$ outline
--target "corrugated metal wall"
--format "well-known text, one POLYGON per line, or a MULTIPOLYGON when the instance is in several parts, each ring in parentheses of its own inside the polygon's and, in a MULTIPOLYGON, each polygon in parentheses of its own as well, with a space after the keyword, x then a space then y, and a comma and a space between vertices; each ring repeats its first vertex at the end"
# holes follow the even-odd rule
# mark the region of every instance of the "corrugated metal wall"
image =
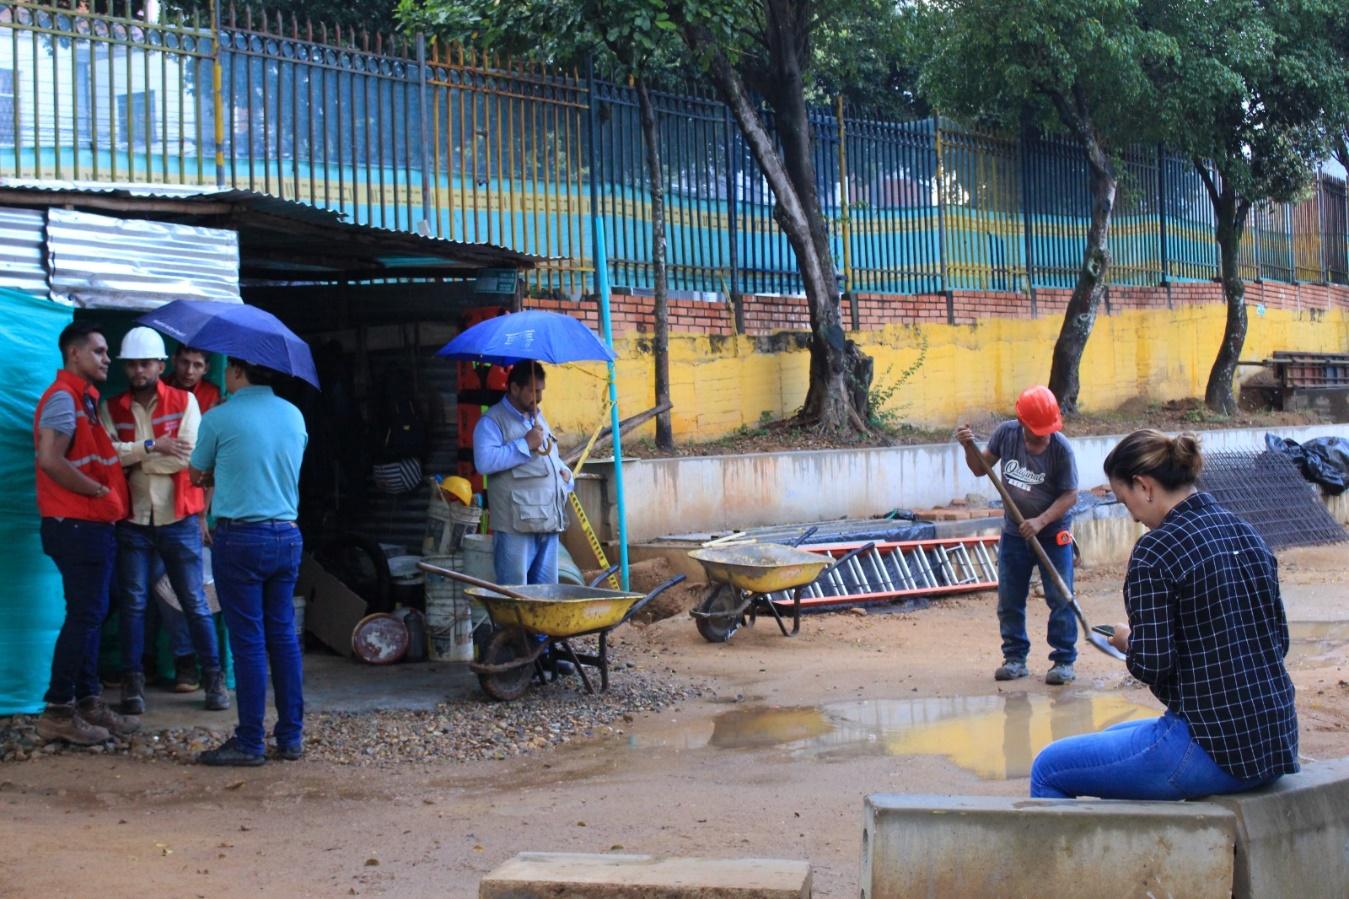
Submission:
POLYGON ((0 287, 12 288, 44 298, 48 296, 48 282, 43 248, 45 220, 43 211, 0 207, 0 287))
POLYGON ((120 309, 150 309, 176 299, 212 300, 241 302, 238 286, 239 256, 237 232, 152 221, 122 219, 60 209, 47 210, 46 248, 51 296, 85 308, 120 309))

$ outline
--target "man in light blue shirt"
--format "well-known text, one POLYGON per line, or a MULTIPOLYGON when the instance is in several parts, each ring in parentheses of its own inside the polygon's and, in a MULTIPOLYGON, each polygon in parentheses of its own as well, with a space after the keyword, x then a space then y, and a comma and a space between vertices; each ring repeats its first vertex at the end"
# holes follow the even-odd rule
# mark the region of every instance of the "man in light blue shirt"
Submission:
POLYGON ((213 510, 218 521, 214 537, 214 577, 234 659, 239 723, 234 736, 219 747, 199 754, 200 763, 216 766, 257 766, 266 762, 264 719, 269 659, 278 720, 274 731, 278 758, 292 760, 302 757, 303 678, 300 648, 294 625, 293 595, 301 559, 302 539, 296 523, 299 499, 298 480, 307 438, 303 416, 295 406, 273 394, 274 371, 232 358, 225 374, 231 400, 203 416, 190 466, 194 483, 214 487, 213 510))
POLYGON ((487 495, 493 538, 495 576, 502 585, 556 584, 559 536, 568 523, 567 501, 574 484, 572 473, 559 457, 556 440, 539 408, 545 385, 545 371, 538 362, 528 361, 516 364, 509 374, 507 395, 484 415, 475 428, 473 441, 475 469, 487 477, 487 495))

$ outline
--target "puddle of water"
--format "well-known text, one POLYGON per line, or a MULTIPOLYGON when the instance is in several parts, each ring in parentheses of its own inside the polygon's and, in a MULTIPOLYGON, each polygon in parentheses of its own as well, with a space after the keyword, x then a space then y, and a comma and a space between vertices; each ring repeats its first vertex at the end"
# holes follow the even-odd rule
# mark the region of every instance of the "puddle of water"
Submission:
POLYGON ((1349 621, 1296 621, 1289 623, 1290 641, 1289 664, 1300 666, 1324 663, 1342 663, 1349 652, 1349 621))
POLYGON ((819 707, 754 707, 725 712, 712 720, 710 734, 705 724, 693 725, 673 738, 656 741, 688 750, 705 746, 726 750, 778 748, 797 758, 840 759, 861 756, 941 755, 984 779, 1008 779, 1028 776, 1033 757, 1047 744, 1062 737, 1093 732, 1122 721, 1159 716, 1160 710, 1133 703, 1118 695, 1083 692, 1053 697, 1020 693, 993 696, 861 701, 830 704, 819 707))

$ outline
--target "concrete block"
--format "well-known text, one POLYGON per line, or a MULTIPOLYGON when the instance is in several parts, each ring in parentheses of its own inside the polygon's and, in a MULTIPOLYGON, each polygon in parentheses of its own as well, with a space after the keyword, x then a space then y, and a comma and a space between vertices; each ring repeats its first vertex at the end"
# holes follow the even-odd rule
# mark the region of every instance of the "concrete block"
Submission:
POLYGON ((1306 763, 1299 774, 1285 776, 1271 786, 1251 793, 1212 798, 1212 802, 1230 810, 1238 820, 1234 892, 1237 899, 1250 897, 1293 896, 1303 899, 1341 898, 1349 895, 1349 757, 1331 761, 1306 763))
POLYGON ((957 896, 967 899, 1016 896, 1171 897, 1227 899, 1231 894, 1236 821, 1231 811, 1209 803, 1041 800, 1006 797, 961 797, 876 794, 866 798, 863 838, 861 896, 865 899, 898 899, 957 896))
POLYGON ((521 852, 481 880, 478 899, 646 899, 808 899, 812 895, 810 863, 798 860, 752 859, 662 858, 644 855, 521 852))

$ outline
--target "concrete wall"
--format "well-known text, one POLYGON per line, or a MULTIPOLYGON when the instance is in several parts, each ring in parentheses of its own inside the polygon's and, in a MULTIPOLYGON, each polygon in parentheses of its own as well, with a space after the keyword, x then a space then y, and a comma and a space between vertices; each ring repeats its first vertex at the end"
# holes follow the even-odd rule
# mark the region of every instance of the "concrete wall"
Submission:
MULTIPOLYGON (((894 508, 932 507, 972 493, 992 500, 997 495, 987 480, 970 474, 958 444, 945 444, 846 451, 838 450, 629 461, 624 466, 629 539, 636 543, 675 533, 734 530, 751 527, 842 518, 863 518, 881 515, 894 508)), ((1072 438, 1083 488, 1103 483, 1102 463, 1119 436, 1072 438)), ((1251 450, 1264 448, 1264 429, 1237 429, 1201 432, 1207 450, 1251 450)), ((1280 429, 1279 434, 1301 442, 1316 436, 1349 436, 1349 423, 1280 429)), ((605 466, 595 463, 592 470, 601 474, 605 466)), ((616 521, 611 507, 606 521, 616 521)))
MULTIPOLYGON (((907 422, 926 427, 947 427, 966 417, 996 409, 1010 410, 1020 389, 1048 378, 1050 352, 1062 322, 1060 316, 1042 313, 1040 318, 992 317, 955 325, 925 319, 915 324, 894 324, 852 335, 875 361, 875 385, 882 390, 922 358, 914 375, 891 397, 885 409, 907 422)), ((792 414, 803 403, 808 385, 808 359, 803 332, 753 336, 694 335, 675 332, 670 340, 672 420, 677 441, 706 441, 792 414)), ((1163 401, 1201 396, 1223 329, 1226 308, 1213 302, 1169 308, 1130 309, 1099 317, 1081 365, 1083 409, 1107 412, 1136 397, 1163 401)), ((1335 305, 1327 309, 1253 307, 1243 359, 1265 358, 1275 350, 1342 351, 1349 343, 1349 310, 1335 305)), ((603 415, 605 391, 602 367, 577 365, 552 370, 545 407, 555 429, 578 438, 591 432, 603 415)), ((654 393, 650 340, 631 332, 617 342, 620 407, 629 414, 652 406, 654 393)), ((902 309, 910 298, 892 298, 895 309, 902 309)), ((651 425, 637 435, 651 435, 651 425)))

